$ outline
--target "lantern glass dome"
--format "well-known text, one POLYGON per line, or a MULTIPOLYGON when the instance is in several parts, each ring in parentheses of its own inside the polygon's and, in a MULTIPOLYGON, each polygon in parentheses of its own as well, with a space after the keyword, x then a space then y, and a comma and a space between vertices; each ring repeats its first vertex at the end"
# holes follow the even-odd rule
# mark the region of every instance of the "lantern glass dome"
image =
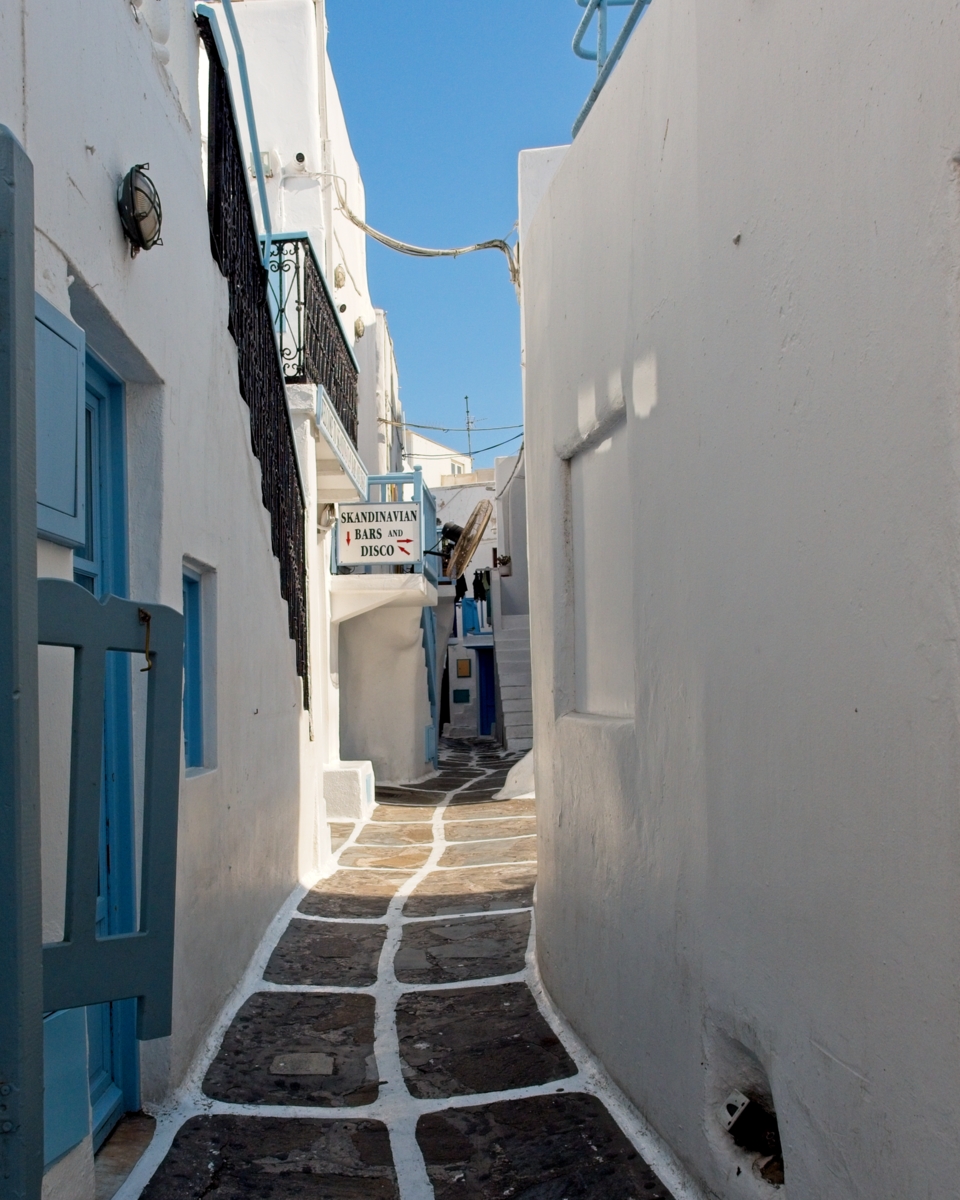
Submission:
POLYGON ((141 249, 148 249, 162 243, 160 236, 162 220, 162 212, 159 196, 153 182, 145 172, 150 167, 148 162, 132 167, 120 182, 117 198, 118 210, 125 234, 131 244, 131 253, 134 257, 141 249))

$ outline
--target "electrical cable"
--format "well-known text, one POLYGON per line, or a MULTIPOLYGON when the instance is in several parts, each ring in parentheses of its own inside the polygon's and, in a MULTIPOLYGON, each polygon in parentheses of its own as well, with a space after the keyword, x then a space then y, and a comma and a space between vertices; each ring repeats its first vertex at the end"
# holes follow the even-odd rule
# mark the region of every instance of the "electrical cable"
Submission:
MULTIPOLYGON (((473 451, 471 457, 475 457, 488 451, 507 444, 523 437, 523 432, 498 443, 473 451)), ((449 458, 449 454, 437 454, 439 455, 414 453, 408 455, 405 451, 403 457, 421 459, 440 459, 449 458)), ((452 454, 467 457, 466 453, 453 450, 452 454)))
POLYGON ((507 259, 511 281, 519 292, 520 283, 518 263, 512 249, 504 239, 492 239, 466 246, 446 249, 427 248, 400 241, 373 228, 355 214, 350 209, 340 188, 342 177, 329 173, 333 179, 339 208, 346 218, 370 237, 387 247, 401 253, 416 257, 457 257, 464 254, 487 249, 496 249, 503 253, 507 259))
POLYGON ((499 493, 496 495, 495 500, 499 500, 504 494, 510 485, 519 467, 524 455, 524 442, 519 449, 517 459, 510 476, 499 493))
MULTIPOLYGON (((444 432, 467 432, 467 428, 451 427, 443 427, 432 425, 414 423, 407 421, 394 421, 387 418, 378 418, 378 423, 404 428, 419 429, 426 429, 444 432)), ((522 422, 505 426, 480 428, 476 426, 471 427, 471 432, 490 432, 524 428, 522 422)))

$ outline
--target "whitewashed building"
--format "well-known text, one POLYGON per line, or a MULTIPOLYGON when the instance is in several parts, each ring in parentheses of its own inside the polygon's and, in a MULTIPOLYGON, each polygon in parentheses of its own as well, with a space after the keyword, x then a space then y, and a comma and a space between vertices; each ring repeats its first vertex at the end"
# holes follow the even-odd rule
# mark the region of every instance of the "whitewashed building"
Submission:
POLYGON ((526 483, 524 452, 495 459, 495 491, 497 544, 491 580, 490 604, 496 668, 497 732, 500 741, 507 750, 531 750, 533 742, 532 670, 530 644, 530 607, 527 540, 526 483))
MULTIPOLYGON (((340 756, 340 628, 371 589, 362 578, 336 575, 330 546, 337 503, 367 497, 367 475, 402 468, 397 369, 385 316, 369 300, 363 233, 337 213, 329 184, 335 171, 362 213, 362 188, 326 55, 323 5, 307 0, 256 0, 236 7, 246 45, 253 112, 265 134, 258 181, 233 40, 221 4, 193 7, 161 0, 37 7, 11 0, 0 5, 0 118, 33 163, 37 396, 38 576, 74 580, 99 599, 111 594, 183 612, 186 630, 171 1034, 148 1042, 135 1039, 135 1000, 55 1011, 45 1021, 47 1092, 44 1194, 50 1200, 93 1200, 93 1152, 120 1116, 175 1089, 279 906, 295 886, 328 869, 330 815, 360 812, 374 796, 372 764, 340 756), (118 217, 118 183, 137 165, 154 183, 162 210, 162 243, 135 253, 118 217), (282 324, 278 356, 270 325, 288 298, 278 270, 270 307, 259 262, 268 228, 275 234, 272 265, 293 262, 307 329, 282 324), (269 225, 257 197, 263 181, 269 225)), ((97 935, 136 929, 144 803, 145 679, 135 656, 114 654, 108 671, 101 871, 97 935)), ((64 938, 70 751, 72 650, 42 645, 39 656, 44 941, 64 938)), ((414 699, 428 710, 415 736, 422 771, 429 710, 422 646, 414 699)), ((413 588, 418 615, 432 593, 421 576, 404 576, 395 591, 413 588)), ((389 582, 375 585, 380 605, 393 602, 389 582)))
POLYGON ((447 476, 461 476, 471 473, 473 469, 471 456, 460 453, 408 426, 403 429, 403 459, 408 470, 418 466, 422 469, 424 481, 431 489, 442 486, 447 476))
POLYGON ((957 478, 960 83, 955 65, 960 19, 953 5, 797 8, 653 1, 571 146, 521 154, 520 187, 527 489, 540 868, 537 896, 538 959, 546 988, 650 1124, 702 1184, 705 1194, 733 1198, 770 1196, 775 1188, 726 1131, 725 1099, 736 1091, 761 1098, 776 1113, 790 1200, 955 1195, 960 1171, 960 1062, 956 1032, 960 889, 960 722, 957 657, 960 493, 957 478))
MULTIPOLYGON (((403 419, 395 355, 384 311, 374 308, 367 284, 365 234, 343 213, 343 203, 362 220, 365 214, 363 185, 327 54, 325 7, 310 0, 250 0, 234 10, 246 53, 269 222, 275 234, 277 277, 283 281, 285 260, 309 247, 325 281, 345 343, 359 372, 356 417, 351 419, 322 383, 297 383, 293 390, 301 458, 309 475, 316 459, 317 538, 311 568, 321 607, 314 627, 324 642, 314 650, 315 669, 324 692, 324 788, 329 816, 358 816, 373 800, 373 780, 401 783, 424 778, 435 770, 437 721, 432 638, 433 616, 423 611, 436 606, 437 594, 429 559, 402 575, 390 567, 356 568, 336 565, 332 543, 333 511, 325 519, 320 511, 333 502, 411 500, 415 476, 403 459, 403 419), (382 482, 368 481, 368 476, 390 476, 382 482)), ((241 79, 235 55, 224 38, 236 95, 241 95, 241 79)), ((250 129, 240 129, 247 158, 255 166, 250 129)), ((260 228, 267 230, 261 205, 260 228)), ((436 539, 424 533, 426 547, 436 539)), ((297 298, 289 292, 292 313, 297 298)))

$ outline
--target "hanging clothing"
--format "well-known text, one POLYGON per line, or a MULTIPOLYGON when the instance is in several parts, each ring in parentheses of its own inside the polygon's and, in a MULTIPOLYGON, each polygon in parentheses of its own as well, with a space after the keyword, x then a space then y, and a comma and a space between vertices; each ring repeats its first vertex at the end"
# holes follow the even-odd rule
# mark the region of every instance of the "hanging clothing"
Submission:
POLYGON ((455 592, 455 599, 458 601, 462 600, 466 595, 467 591, 467 584, 465 576, 461 575, 456 579, 455 592))
POLYGON ((484 577, 484 572, 479 569, 474 572, 472 588, 474 601, 483 602, 487 600, 487 592, 484 577))

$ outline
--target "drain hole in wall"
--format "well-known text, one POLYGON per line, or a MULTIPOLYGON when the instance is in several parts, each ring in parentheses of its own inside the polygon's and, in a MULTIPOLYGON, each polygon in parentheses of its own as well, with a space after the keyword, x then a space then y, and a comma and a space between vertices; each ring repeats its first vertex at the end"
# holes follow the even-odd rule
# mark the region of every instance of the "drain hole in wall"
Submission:
POLYGON ((758 1095, 748 1095, 734 1090, 724 1102, 720 1116, 722 1124, 736 1145, 746 1153, 755 1155, 754 1168, 758 1175, 771 1185, 778 1186, 784 1184, 784 1170, 783 1157, 776 1113, 768 1099, 758 1095))

